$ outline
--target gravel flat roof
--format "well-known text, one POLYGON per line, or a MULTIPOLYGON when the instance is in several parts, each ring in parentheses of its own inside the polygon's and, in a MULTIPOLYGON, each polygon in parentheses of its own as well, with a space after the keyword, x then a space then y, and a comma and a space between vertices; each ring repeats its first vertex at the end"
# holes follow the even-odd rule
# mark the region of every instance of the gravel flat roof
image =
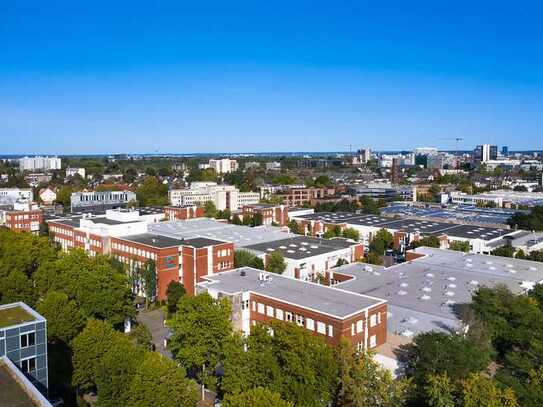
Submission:
POLYGON ((249 291, 256 294, 276 299, 304 308, 309 309, 341 319, 346 318, 367 308, 384 303, 384 300, 343 290, 339 287, 334 288, 290 278, 248 267, 215 274, 203 277, 208 281, 198 285, 229 294, 249 291), (262 274, 268 277, 268 281, 263 281, 258 278, 262 274))

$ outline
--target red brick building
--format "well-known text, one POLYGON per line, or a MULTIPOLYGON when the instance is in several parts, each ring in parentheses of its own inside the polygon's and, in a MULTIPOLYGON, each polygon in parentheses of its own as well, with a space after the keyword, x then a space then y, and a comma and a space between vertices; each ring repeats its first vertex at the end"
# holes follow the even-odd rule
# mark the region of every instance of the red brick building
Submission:
POLYGON ((242 268, 233 271, 207 276, 205 281, 197 285, 197 292, 207 292, 214 298, 225 296, 232 302, 232 319, 234 327, 246 334, 250 333, 251 326, 269 321, 276 320, 294 323, 321 337, 331 345, 337 345, 341 338, 346 338, 359 349, 370 349, 385 343, 387 338, 387 305, 385 300, 313 283, 305 282, 250 268, 242 268))
POLYGON ((305 204, 310 204, 314 200, 320 199, 328 197, 333 196, 336 192, 335 188, 293 188, 279 195, 282 197, 284 205, 297 207, 302 206, 305 204))
POLYGON ((30 232, 35 234, 39 233, 40 226, 43 221, 43 212, 39 209, 29 209, 27 210, 15 210, 5 211, 4 215, 5 219, 5 226, 14 231, 21 232, 30 232))
MULTIPOLYGON (((166 291, 170 281, 181 282, 190 295, 194 294, 194 286, 206 276, 222 271, 232 269, 234 265, 234 247, 232 243, 198 237, 190 239, 177 239, 159 235, 146 233, 136 235, 111 238, 111 255, 127 265, 132 272, 137 268, 142 268, 149 259, 155 262, 157 277, 157 296, 160 301, 166 299, 166 291)), ((134 281, 134 292, 141 295, 143 291, 142 282, 134 281)))
POLYGON ((168 206, 164 207, 164 211, 166 216, 166 220, 184 220, 201 217, 204 217, 205 213, 204 208, 194 205, 189 206, 168 206))
POLYGON ((262 216, 262 225, 269 225, 276 224, 280 226, 285 226, 288 222, 288 208, 284 205, 261 204, 243 205, 242 211, 242 215, 254 215, 258 213, 262 216))

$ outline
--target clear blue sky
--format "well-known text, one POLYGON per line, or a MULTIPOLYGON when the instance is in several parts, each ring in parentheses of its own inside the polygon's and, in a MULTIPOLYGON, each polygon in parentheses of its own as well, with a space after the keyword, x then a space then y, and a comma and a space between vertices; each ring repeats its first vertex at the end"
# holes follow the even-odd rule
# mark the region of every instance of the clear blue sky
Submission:
POLYGON ((540 1, 482 1, 370 2, 390 4, 377 6, 364 1, 206 2, 163 1, 1 1, 0 7, 0 153, 109 153, 283 151, 345 151, 350 144, 378 149, 404 149, 429 145, 454 150, 454 142, 442 138, 463 137, 460 148, 468 149, 484 141, 516 149, 543 149, 543 7, 540 1))

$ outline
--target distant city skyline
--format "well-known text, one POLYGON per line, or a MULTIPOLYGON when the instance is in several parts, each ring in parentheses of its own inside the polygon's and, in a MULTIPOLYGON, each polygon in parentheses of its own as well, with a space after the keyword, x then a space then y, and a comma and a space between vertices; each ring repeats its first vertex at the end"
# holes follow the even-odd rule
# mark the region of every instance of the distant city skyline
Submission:
POLYGON ((543 7, 535 2, 506 5, 483 2, 444 6, 428 2, 405 5, 362 5, 354 1, 332 6, 328 3, 302 2, 269 5, 242 3, 217 4, 215 8, 181 6, 177 2, 139 5, 123 1, 91 9, 65 0, 46 5, 15 3, 2 5, 0 56, 0 154, 229 153, 312 151, 346 151, 367 146, 374 150, 408 150, 422 146, 434 146, 442 150, 455 151, 455 137, 463 137, 458 150, 472 150, 479 144, 507 145, 510 150, 543 150, 543 29, 539 20, 543 7))

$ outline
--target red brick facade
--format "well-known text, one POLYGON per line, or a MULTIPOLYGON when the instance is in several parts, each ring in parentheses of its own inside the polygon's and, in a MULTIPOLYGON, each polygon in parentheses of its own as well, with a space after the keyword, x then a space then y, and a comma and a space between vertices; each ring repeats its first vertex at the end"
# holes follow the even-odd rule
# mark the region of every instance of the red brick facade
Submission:
POLYGON ((242 209, 242 215, 253 215, 258 212, 262 217, 263 225, 270 225, 273 223, 283 226, 287 225, 288 221, 288 208, 283 205, 272 206, 258 205, 245 205, 242 209))
POLYGON ((31 210, 22 210, 6 211, 5 216, 5 226, 14 231, 21 232, 27 232, 38 233, 40 225, 43 221, 43 212, 39 209, 35 209, 31 210))
POLYGON ((252 293, 250 297, 250 313, 251 325, 261 322, 267 322, 273 320, 280 320, 294 323, 307 329, 315 335, 323 337, 328 344, 335 346, 342 337, 347 339, 355 346, 360 349, 370 349, 385 343, 387 338, 387 307, 386 303, 362 311, 345 319, 341 319, 324 313, 300 307, 260 295, 252 293))
POLYGON ((195 218, 203 217, 205 214, 204 207, 192 206, 179 207, 173 206, 168 206, 164 208, 165 215, 167 220, 185 220, 195 218))

